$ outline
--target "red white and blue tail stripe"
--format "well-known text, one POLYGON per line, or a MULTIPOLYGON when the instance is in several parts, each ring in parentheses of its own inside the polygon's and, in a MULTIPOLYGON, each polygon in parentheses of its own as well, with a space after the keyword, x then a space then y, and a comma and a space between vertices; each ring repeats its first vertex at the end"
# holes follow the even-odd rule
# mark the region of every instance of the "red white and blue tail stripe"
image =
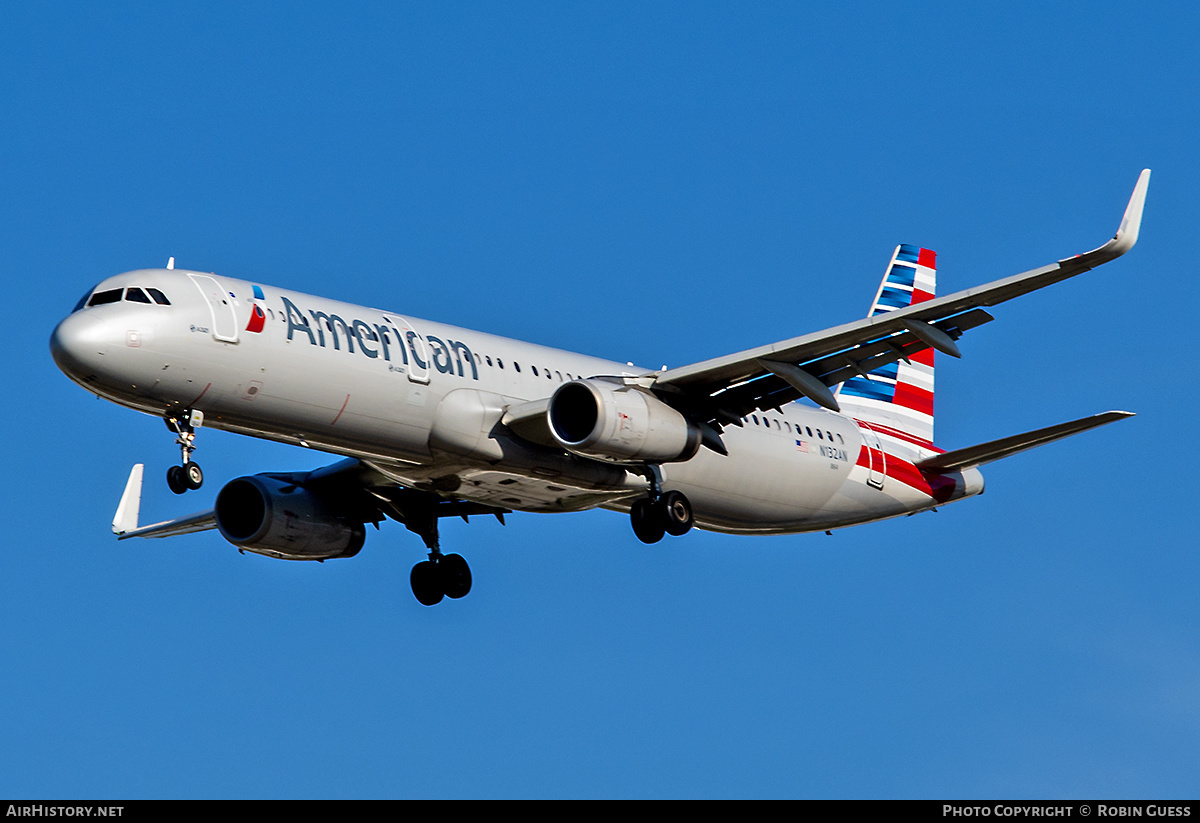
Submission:
MULTIPOLYGON (((912 451, 932 448, 934 413, 934 349, 927 348, 904 361, 893 362, 862 376, 849 379, 839 388, 838 401, 842 411, 865 423, 882 436, 912 451)), ((936 289, 936 252, 903 243, 896 248, 868 316, 873 316, 933 299, 936 289)))

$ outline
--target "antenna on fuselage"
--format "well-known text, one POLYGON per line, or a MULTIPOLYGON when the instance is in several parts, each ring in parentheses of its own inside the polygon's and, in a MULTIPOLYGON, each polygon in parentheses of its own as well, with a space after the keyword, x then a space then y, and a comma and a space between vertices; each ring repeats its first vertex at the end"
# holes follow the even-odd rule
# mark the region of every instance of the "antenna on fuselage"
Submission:
POLYGON ((170 257, 166 268, 169 270, 174 270, 175 257, 170 257))

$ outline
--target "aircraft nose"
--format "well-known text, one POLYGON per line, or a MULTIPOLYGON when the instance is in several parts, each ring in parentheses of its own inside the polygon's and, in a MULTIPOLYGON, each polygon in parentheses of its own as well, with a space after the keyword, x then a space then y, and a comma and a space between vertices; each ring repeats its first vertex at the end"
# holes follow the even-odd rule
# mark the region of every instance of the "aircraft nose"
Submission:
POLYGON ((85 312, 77 312, 66 317, 57 326, 50 337, 50 347, 53 358, 60 369, 70 377, 85 378, 98 370, 111 345, 105 323, 85 312))

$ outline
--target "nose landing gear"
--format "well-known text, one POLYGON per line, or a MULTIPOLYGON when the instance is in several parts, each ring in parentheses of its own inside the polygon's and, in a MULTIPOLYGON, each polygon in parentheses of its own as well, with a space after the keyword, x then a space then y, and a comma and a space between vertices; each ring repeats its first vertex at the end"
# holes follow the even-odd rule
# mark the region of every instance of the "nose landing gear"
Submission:
POLYGON ((167 474, 167 483, 173 493, 182 494, 189 490, 199 489, 203 483, 203 471, 197 463, 191 461, 191 455, 195 450, 195 429, 203 425, 203 413, 198 410, 186 410, 180 413, 167 415, 164 419, 168 429, 176 434, 176 444, 180 446, 182 465, 169 467, 167 474))

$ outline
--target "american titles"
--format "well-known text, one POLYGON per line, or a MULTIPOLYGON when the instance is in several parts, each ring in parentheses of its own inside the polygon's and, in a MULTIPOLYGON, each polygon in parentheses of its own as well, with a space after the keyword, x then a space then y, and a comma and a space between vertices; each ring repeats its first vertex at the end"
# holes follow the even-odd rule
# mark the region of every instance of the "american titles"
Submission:
POLYGON ((397 361, 423 372, 431 367, 442 373, 465 377, 468 367, 472 379, 479 380, 475 358, 467 345, 461 341, 447 340, 431 335, 423 336, 402 320, 403 327, 385 315, 386 323, 369 323, 357 318, 347 320, 337 315, 311 309, 307 314, 286 297, 282 297, 288 327, 287 336, 289 341, 301 335, 313 346, 341 350, 344 346, 347 353, 355 353, 356 343, 358 352, 370 359, 381 359, 387 362, 397 361))

